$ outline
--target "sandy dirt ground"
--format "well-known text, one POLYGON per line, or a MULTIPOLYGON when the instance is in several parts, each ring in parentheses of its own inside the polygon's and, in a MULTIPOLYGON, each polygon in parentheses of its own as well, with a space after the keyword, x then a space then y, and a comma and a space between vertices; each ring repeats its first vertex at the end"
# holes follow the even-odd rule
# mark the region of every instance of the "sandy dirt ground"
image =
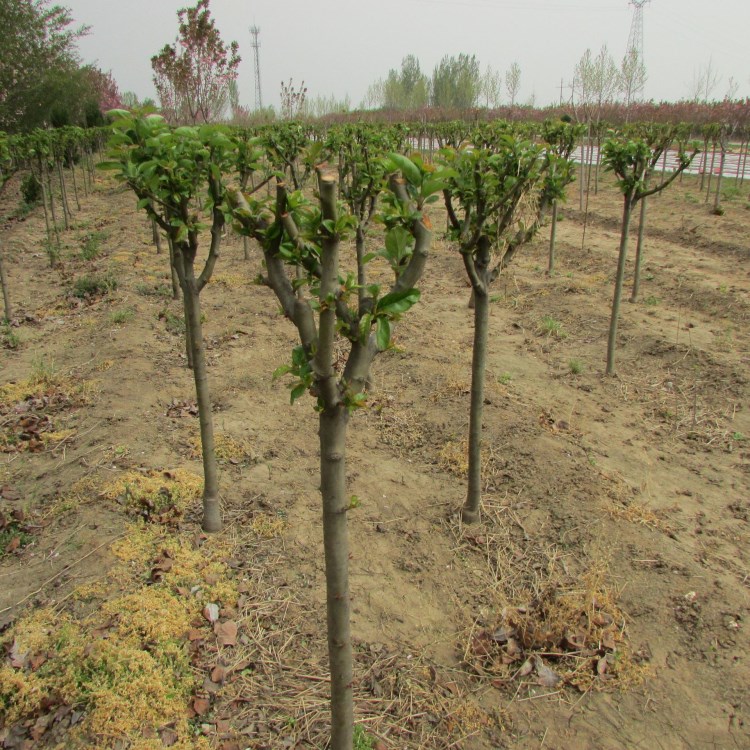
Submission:
MULTIPOLYGON (((437 231, 420 303, 395 326, 396 347, 376 360, 368 406, 353 416, 349 430, 348 480, 360 506, 351 512, 353 629, 357 654, 357 712, 378 747, 696 750, 750 747, 750 332, 750 208, 747 183, 716 217, 690 177, 650 201, 641 300, 623 304, 615 378, 603 375, 622 201, 608 177, 590 203, 585 239, 575 191, 561 213, 556 274, 547 276, 547 228, 494 284, 484 423, 484 505, 481 523, 464 527, 456 514, 464 499, 472 327, 467 284, 458 253, 437 231), (541 633, 557 626, 574 645, 577 628, 599 641, 560 651, 561 637, 541 633)), ((100 489, 127 472, 200 471, 193 386, 179 329, 182 307, 170 297, 167 260, 154 252, 150 229, 129 193, 99 174, 94 192, 81 198, 54 270, 44 250, 44 218, 38 208, 22 221, 6 221, 1 235, 19 346, 0 350, 0 386, 49 376, 66 385, 2 406, 0 480, 5 549, 0 558, 0 616, 7 655, 22 617, 41 609, 83 618, 134 583, 114 578, 112 544, 130 538, 138 514, 100 489), (77 278, 109 272, 118 284, 107 295, 81 301, 70 294, 77 278), (100 592, 84 606, 75 591, 98 584, 100 592), (89 261, 80 253, 93 236, 99 252, 89 261)), ((216 429, 226 442, 221 479, 226 526, 215 546, 246 592, 222 613, 240 625, 237 654, 221 653, 231 677, 214 678, 211 648, 192 647, 198 684, 206 677, 207 703, 185 705, 196 731, 215 748, 318 747, 325 725, 325 620, 316 415, 308 396, 289 406, 289 383, 270 375, 289 359, 296 335, 267 288, 253 284, 261 265, 257 247, 245 262, 240 238, 229 235, 212 282, 202 296, 216 429), (265 598, 252 599, 251 581, 265 598)), ((32 735, 33 720, 0 734, 0 747, 62 747, 72 719, 61 714, 32 735)), ((199 538, 197 502, 162 527, 164 534, 199 538)), ((10 186, 0 212, 9 215, 17 205, 17 188, 10 186)), ((125 741, 98 739, 89 747, 138 747, 125 741)), ((153 560, 141 562, 143 581, 155 581, 153 560)))

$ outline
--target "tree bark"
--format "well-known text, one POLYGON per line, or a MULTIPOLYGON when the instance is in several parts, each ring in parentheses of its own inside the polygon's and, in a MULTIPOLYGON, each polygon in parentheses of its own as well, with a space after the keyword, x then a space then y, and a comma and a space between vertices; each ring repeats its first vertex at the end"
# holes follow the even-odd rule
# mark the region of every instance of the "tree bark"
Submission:
POLYGON ((0 243, 0 285, 2 289, 4 309, 4 320, 10 325, 12 315, 8 282, 3 262, 3 253, 2 246, 0 243))
POLYGON ((552 210, 550 236, 548 263, 548 276, 552 276, 554 272, 555 260, 556 238, 556 230, 558 211, 558 203, 555 199, 552 204, 552 210))
POLYGON ((222 525, 219 497, 218 468, 215 451, 212 410, 208 380, 202 331, 200 299, 192 263, 183 258, 181 280, 186 316, 186 335, 192 354, 194 380, 199 417, 203 468, 204 472, 203 513, 202 529, 210 533, 221 531, 222 525))
POLYGON ((160 255, 162 252, 162 245, 160 232, 156 222, 153 216, 151 219, 152 237, 156 250, 157 255, 160 255))
POLYGON ((726 157, 726 147, 723 142, 721 145, 721 152, 719 168, 719 173, 717 177, 717 181, 715 193, 714 206, 713 210, 714 214, 719 214, 721 211, 721 188, 726 157))
POLYGON ((632 303, 636 303, 638 298, 640 286, 640 276, 644 246, 644 236, 646 221, 646 214, 647 198, 641 199, 641 207, 638 234, 636 254, 633 283, 630 301, 632 303))
POLYGON ((319 422, 321 489, 323 509, 323 529, 326 575, 328 644, 331 679, 331 750, 351 750, 353 742, 353 663, 350 628, 350 601, 348 563, 349 551, 346 486, 345 444, 348 414, 345 406, 340 403, 332 408, 327 407, 321 412, 319 422))
POLYGON ((60 184, 60 193, 65 229, 70 230, 70 211, 68 203, 63 169, 61 160, 56 160, 57 171, 60 184))
POLYGON ((608 339, 606 375, 613 375, 615 370, 615 358, 616 342, 620 304, 624 279, 629 236, 630 223, 633 205, 633 194, 624 195, 624 203, 617 273, 611 315, 608 339))

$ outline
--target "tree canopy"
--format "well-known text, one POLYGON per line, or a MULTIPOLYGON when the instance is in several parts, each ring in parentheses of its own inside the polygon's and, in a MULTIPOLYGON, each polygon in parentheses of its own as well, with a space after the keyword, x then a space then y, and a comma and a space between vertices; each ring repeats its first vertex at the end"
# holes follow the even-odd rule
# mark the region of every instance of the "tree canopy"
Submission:
POLYGON ((222 40, 210 14, 209 0, 198 0, 196 6, 179 10, 179 39, 173 44, 166 44, 159 54, 152 57, 151 63, 154 71, 154 82, 164 115, 173 122, 206 123, 221 119, 228 102, 230 83, 236 80, 238 67, 241 60, 238 54, 238 43, 233 41, 228 48, 222 40))

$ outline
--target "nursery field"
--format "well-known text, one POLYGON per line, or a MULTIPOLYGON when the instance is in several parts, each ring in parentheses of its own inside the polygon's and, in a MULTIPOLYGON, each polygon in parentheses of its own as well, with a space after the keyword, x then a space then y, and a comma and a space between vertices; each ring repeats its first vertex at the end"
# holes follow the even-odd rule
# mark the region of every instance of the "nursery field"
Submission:
MULTIPOLYGON (((447 219, 440 203, 431 208, 435 237, 418 304, 394 328, 394 347, 376 358, 366 406, 352 415, 347 456, 350 494, 352 627, 355 649, 355 747, 578 750, 750 748, 750 208, 747 184, 714 216, 690 175, 650 200, 640 301, 622 306, 615 377, 603 376, 622 198, 608 175, 590 203, 585 238, 575 182, 558 227, 557 273, 548 277, 546 228, 494 284, 484 417, 484 497, 480 523, 463 525, 458 512, 465 498, 472 325, 468 284, 459 253, 440 233, 447 219)), ((0 228, 16 326, 2 332, 0 375, 0 748, 201 748, 228 750, 324 747, 328 730, 326 621, 316 412, 307 394, 290 404, 288 381, 271 377, 299 341, 270 290, 254 283, 263 257, 255 246, 245 261, 241 238, 227 234, 213 278, 202 296, 225 528, 213 536, 200 531, 201 464, 195 389, 186 363, 182 304, 171 297, 168 257, 154 250, 151 230, 132 193, 102 174, 73 216, 56 269, 49 268, 41 208, 0 228)), ((11 216, 19 202, 18 176, 3 194, 0 216, 11 216)))

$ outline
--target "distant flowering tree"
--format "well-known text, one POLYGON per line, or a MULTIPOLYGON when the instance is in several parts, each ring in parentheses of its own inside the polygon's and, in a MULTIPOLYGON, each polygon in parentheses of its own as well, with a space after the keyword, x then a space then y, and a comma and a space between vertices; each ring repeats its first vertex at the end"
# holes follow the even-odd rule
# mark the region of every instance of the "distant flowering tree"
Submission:
POLYGON ((165 46, 151 61, 154 72, 154 81, 164 116, 172 122, 202 123, 215 121, 223 116, 228 100, 230 84, 236 80, 240 61, 237 42, 232 42, 227 49, 221 38, 209 11, 209 0, 199 0, 196 6, 179 10, 179 37, 174 44, 165 46))
POLYGON ((117 84, 110 71, 105 73, 98 68, 92 66, 87 68, 88 76, 90 80, 94 95, 96 96, 99 109, 102 113, 123 107, 122 97, 117 84))

